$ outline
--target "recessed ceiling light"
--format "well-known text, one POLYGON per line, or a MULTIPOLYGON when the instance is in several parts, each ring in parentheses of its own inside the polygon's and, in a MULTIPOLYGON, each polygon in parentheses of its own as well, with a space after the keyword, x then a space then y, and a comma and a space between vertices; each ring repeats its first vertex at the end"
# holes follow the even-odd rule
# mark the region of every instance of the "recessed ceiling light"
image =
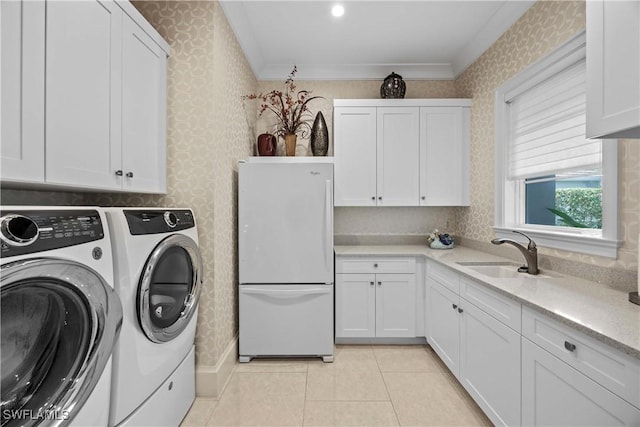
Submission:
POLYGON ((331 10, 332 15, 336 17, 340 17, 343 16, 345 11, 343 6, 341 5, 334 5, 331 10))

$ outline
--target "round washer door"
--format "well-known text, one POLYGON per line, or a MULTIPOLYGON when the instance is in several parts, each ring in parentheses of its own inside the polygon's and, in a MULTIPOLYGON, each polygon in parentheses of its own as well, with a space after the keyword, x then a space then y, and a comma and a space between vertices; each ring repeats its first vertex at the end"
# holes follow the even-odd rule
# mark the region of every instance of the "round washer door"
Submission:
POLYGON ((47 258, 36 258, 6 264, 1 267, 0 292, 1 310, 1 402, 2 426, 66 425, 84 404, 99 380, 109 359, 122 322, 122 308, 118 296, 97 272, 81 264, 72 261, 47 258))
POLYGON ((196 310, 201 291, 203 266, 201 253, 196 243, 190 237, 180 234, 174 234, 162 240, 154 249, 147 261, 140 279, 138 294, 138 314, 141 327, 148 338, 152 341, 158 343, 170 341, 179 335, 188 325, 196 310))

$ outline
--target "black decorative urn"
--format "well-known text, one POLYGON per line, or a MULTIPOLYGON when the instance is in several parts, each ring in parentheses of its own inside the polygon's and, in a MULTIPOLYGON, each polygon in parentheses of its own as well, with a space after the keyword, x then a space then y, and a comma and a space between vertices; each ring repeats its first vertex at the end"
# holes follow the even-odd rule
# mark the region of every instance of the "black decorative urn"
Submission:
POLYGON ((385 78, 382 85, 380 89, 381 98, 394 98, 398 99, 400 98, 404 98, 406 89, 406 85, 401 76, 393 72, 385 78))
POLYGON ((324 118, 322 112, 318 112, 316 116, 311 130, 310 141, 311 150, 314 156, 326 156, 328 151, 329 139, 329 135, 327 126, 324 118))

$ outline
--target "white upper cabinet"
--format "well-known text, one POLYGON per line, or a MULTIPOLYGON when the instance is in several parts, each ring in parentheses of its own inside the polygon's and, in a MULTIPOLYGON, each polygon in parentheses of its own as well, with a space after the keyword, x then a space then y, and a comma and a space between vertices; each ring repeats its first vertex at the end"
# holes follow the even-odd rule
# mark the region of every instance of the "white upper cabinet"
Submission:
POLYGON ((377 120, 375 107, 335 107, 334 115, 334 206, 375 206, 377 198, 376 181, 377 168, 376 161, 376 142, 377 134, 376 130, 377 120))
POLYGON ((427 206, 469 206, 469 155, 470 125, 470 108, 460 107, 421 107, 420 112, 420 205, 427 206))
POLYGON ((2 115, 2 183, 19 186, 73 189, 92 191, 122 191, 152 193, 166 192, 166 64, 169 47, 129 2, 108 0, 85 1, 42 1, 24 2, 22 23, 25 27, 21 35, 15 27, 11 2, 3 2, 2 115), (32 66, 23 65, 20 71, 5 56, 16 56, 14 43, 5 53, 5 40, 21 40, 21 54, 32 66), (22 84, 22 93, 5 92, 5 68, 7 68, 7 79, 22 84), (14 33, 15 38, 5 37, 5 31, 14 33), (39 44, 31 40, 40 33, 39 44), (14 106, 5 112, 5 103, 14 106), (5 18, 13 24, 5 27, 5 18))
POLYGON ((640 138, 640 1, 617 1, 591 0, 586 2, 587 64, 587 136, 591 138, 640 138))
POLYGON ((2 178, 23 183, 44 183, 44 114, 45 6, 43 2, 29 1, 1 1, 0 6, 0 52, 1 80, 0 153, 2 178))
POLYGON ((417 206, 419 189, 419 107, 378 107, 377 115, 377 206, 417 206))
POLYGON ((121 86, 118 81, 121 67, 122 11, 111 1, 88 1, 76 2, 52 1, 47 3, 46 46, 46 182, 53 184, 108 189, 117 189, 122 185, 114 172, 121 167, 121 139, 120 124, 121 86))
POLYGON ((126 19, 123 25, 122 122, 122 168, 124 176, 123 190, 158 193, 166 192, 166 71, 167 53, 133 21, 126 19))
POLYGON ((355 100, 334 100, 335 206, 447 206, 468 205, 468 149, 470 129, 470 101, 463 99, 401 99, 355 100))

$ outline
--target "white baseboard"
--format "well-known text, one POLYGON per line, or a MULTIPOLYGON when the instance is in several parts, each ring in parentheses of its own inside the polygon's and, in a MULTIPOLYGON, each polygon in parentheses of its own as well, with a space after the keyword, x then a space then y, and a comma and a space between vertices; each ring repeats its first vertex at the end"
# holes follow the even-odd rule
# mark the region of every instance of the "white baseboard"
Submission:
POLYGON ((238 351, 238 336, 236 336, 227 347, 215 366, 196 366, 196 396, 203 398, 219 398, 235 367, 238 351))

